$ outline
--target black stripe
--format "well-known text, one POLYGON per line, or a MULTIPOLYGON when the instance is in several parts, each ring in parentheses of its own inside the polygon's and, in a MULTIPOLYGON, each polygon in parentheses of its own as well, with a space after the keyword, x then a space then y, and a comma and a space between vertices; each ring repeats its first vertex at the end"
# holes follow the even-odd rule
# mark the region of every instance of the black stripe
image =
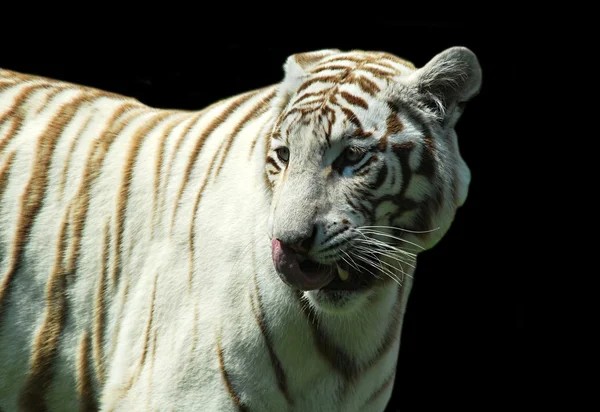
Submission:
POLYGON ((249 412, 249 410, 245 404, 241 400, 239 396, 235 391, 231 382, 231 378, 225 367, 224 352, 220 342, 220 336, 217 336, 216 346, 219 365, 219 367, 225 388, 232 401, 236 406, 239 412, 249 412))
POLYGON ((289 392, 287 384, 287 378, 283 369, 283 367, 275 352, 274 345, 265 320, 264 310, 256 277, 254 273, 253 278, 255 289, 254 296, 250 294, 251 309, 255 317, 255 319, 263 336, 271 362, 277 381, 278 388, 285 398, 289 405, 293 406, 294 403, 289 392), (255 297, 257 304, 254 303, 254 297, 255 297))
POLYGON ((226 144, 225 146, 223 155, 215 173, 215 181, 218 176, 222 168, 226 158, 233 143, 236 137, 241 131, 248 122, 264 113, 269 107, 270 101, 275 97, 276 91, 275 89, 264 98, 249 111, 239 122, 233 130, 226 140, 226 144))
POLYGON ((215 116, 209 124, 198 138, 191 152, 181 184, 175 201, 175 205, 172 220, 172 224, 174 224, 181 198, 189 181, 194 166, 198 160, 200 152, 207 138, 222 124, 246 102, 256 95, 261 90, 257 90, 242 95, 229 102, 222 112, 215 116))
POLYGON ((313 335, 313 340, 316 347, 320 354, 327 360, 331 367, 341 374, 344 379, 349 383, 353 383, 358 379, 361 369, 347 353, 342 349, 329 340, 317 321, 317 314, 313 308, 301 301, 303 291, 297 291, 296 296, 298 300, 299 307, 306 317, 308 323, 313 335))

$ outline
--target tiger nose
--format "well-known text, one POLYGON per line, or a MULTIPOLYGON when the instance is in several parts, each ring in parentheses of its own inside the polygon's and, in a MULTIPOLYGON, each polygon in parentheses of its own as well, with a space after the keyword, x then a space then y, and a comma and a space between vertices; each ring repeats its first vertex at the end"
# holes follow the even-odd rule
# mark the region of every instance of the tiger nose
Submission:
POLYGON ((307 256, 314 242, 315 237, 317 232, 313 226, 311 233, 302 235, 294 234, 287 234, 278 238, 278 239, 285 247, 290 249, 299 254, 307 256))

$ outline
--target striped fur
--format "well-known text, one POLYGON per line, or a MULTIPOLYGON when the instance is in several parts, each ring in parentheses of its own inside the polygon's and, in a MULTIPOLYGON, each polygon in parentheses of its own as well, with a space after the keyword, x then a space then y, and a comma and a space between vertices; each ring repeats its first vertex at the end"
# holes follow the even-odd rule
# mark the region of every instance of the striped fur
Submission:
POLYGON ((415 253, 433 246, 449 228, 457 208, 466 200, 470 172, 459 154, 455 126, 465 102, 478 92, 481 74, 475 55, 463 48, 452 48, 438 55, 421 69, 393 55, 376 52, 325 50, 289 56, 282 83, 226 99, 197 112, 155 109, 129 98, 81 86, 0 69, 0 411, 128 411, 132 410, 223 411, 384 411, 401 365, 396 366, 402 320, 411 284, 415 253), (295 290, 281 281, 272 263, 270 238, 291 242, 310 235, 309 258, 326 265, 348 260, 358 265, 361 288, 351 293, 295 290), (290 158, 281 157, 283 147, 290 158))

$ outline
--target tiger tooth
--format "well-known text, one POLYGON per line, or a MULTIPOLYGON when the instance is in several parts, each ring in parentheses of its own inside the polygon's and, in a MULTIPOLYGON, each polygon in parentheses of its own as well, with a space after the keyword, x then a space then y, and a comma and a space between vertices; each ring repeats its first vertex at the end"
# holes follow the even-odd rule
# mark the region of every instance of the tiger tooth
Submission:
POLYGON ((339 267, 337 267, 338 271, 338 274, 341 280, 344 281, 348 280, 349 276, 349 273, 346 271, 339 267))

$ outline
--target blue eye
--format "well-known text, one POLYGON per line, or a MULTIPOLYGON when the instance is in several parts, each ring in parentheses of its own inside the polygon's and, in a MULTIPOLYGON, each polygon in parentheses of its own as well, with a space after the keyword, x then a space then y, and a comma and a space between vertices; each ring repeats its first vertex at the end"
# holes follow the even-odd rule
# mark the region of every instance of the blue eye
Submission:
POLYGON ((366 152, 365 150, 360 148, 354 147, 347 147, 342 154, 343 160, 346 166, 352 165, 358 162, 365 156, 366 152))
POLYGON ((286 147, 280 147, 276 149, 275 150, 275 151, 278 157, 281 162, 286 163, 289 161, 289 149, 286 147))
POLYGON ((345 148, 338 158, 334 161, 332 165, 339 173, 343 172, 344 168, 353 166, 361 161, 367 153, 367 150, 362 148, 353 146, 348 146, 350 147, 345 148))

